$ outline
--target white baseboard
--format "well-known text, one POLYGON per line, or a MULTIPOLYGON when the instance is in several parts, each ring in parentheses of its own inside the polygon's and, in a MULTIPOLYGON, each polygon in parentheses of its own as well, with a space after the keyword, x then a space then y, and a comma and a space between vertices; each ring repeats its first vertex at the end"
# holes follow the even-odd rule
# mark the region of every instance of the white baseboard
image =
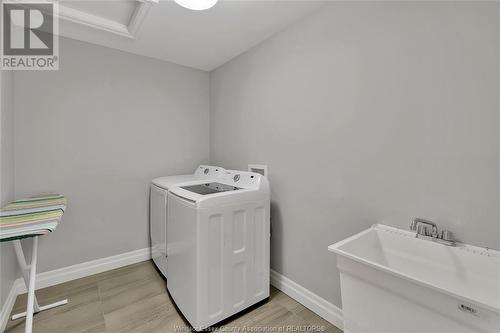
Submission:
MULTIPOLYGON (((143 261, 151 259, 151 248, 145 248, 109 257, 94 260, 38 274, 36 278, 36 289, 40 289, 92 275, 133 264, 143 261)), ((20 293, 26 293, 26 287, 21 277, 17 281, 21 286, 20 293)))
MULTIPOLYGON (((103 272, 133 264, 151 259, 151 248, 145 248, 105 258, 98 259, 38 274, 36 278, 36 289, 40 289, 103 272)), ((0 312, 0 332, 3 332, 7 323, 16 299, 17 295, 26 293, 26 288, 23 278, 18 278, 14 283, 8 296, 0 312)))
POLYGON ((338 328, 343 329, 343 319, 342 310, 333 304, 295 282, 288 278, 273 270, 271 270, 271 275, 270 277, 272 285, 309 309, 338 328))

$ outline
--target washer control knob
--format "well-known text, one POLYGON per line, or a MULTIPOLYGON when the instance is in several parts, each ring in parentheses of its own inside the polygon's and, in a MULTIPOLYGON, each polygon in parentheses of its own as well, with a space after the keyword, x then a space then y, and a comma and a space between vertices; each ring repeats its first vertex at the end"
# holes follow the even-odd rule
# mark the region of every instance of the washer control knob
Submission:
POLYGON ((236 183, 240 178, 240 175, 238 174, 236 174, 233 178, 233 179, 236 183))
POLYGON ((208 174, 209 172, 209 168, 205 168, 204 173, 204 174, 208 174))

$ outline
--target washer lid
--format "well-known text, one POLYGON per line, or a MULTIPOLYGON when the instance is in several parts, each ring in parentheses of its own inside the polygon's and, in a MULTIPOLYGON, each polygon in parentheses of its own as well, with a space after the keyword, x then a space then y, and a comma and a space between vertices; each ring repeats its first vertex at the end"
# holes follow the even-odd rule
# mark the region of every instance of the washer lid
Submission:
POLYGON ((213 181, 221 176, 225 169, 217 166, 199 165, 195 170, 193 174, 179 175, 161 177, 153 179, 152 183, 157 186, 167 190, 174 186, 177 186, 183 183, 194 181, 200 179, 206 179, 206 181, 213 181))
POLYGON ((214 194, 215 193, 226 192, 230 191, 241 190, 241 188, 234 186, 229 185, 215 182, 200 184, 185 186, 181 186, 182 189, 202 195, 214 194))
POLYGON ((168 190, 172 187, 185 182, 197 180, 197 177, 192 174, 188 175, 181 175, 162 177, 157 178, 152 181, 153 184, 161 188, 168 190))

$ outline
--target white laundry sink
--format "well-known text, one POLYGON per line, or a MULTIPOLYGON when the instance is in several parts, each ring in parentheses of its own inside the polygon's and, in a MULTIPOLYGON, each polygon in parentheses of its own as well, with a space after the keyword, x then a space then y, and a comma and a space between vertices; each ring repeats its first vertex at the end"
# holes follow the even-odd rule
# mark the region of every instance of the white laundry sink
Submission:
POLYGON ((353 333, 370 332, 419 332, 500 332, 500 252, 459 243, 456 247, 448 246, 415 237, 415 233, 382 225, 375 225, 370 228, 338 243, 329 246, 329 250, 337 254, 337 266, 340 272, 344 323, 344 331, 353 333))

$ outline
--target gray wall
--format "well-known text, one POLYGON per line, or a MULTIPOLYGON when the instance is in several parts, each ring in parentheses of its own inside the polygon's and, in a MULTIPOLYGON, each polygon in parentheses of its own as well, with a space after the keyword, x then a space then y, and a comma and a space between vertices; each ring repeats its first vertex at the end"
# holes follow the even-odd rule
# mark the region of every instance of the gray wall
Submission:
MULTIPOLYGON (((0 71, 0 207, 14 200, 14 116, 13 93, 13 73, 8 71, 0 71)), ((10 290, 14 281, 18 276, 18 270, 14 252, 11 244, 5 243, 0 243, 0 309, 1 309, 10 290)))
POLYGON ((0 89, 1 93, 0 102, 0 109, 1 113, 0 120, 1 127, 0 132, 0 202, 0 206, 3 206, 14 199, 14 120, 13 81, 13 71, 0 71, 0 89))
POLYGON ((149 247, 148 208, 148 190, 151 179, 163 175, 189 173, 200 163, 209 162, 209 76, 206 72, 62 38, 60 45, 60 70, 51 72, 16 72, 14 89, 15 103, 16 197, 39 191, 55 191, 67 195, 68 208, 56 233, 40 238, 40 272, 149 247))
POLYGON ((335 2, 211 73, 211 162, 229 168, 246 168, 248 163, 269 164, 272 190, 272 268, 337 305, 341 304, 339 278, 333 254, 327 252, 327 246, 379 222, 406 229, 414 216, 430 218, 455 232, 459 240, 500 249, 499 143, 500 3, 335 2))

